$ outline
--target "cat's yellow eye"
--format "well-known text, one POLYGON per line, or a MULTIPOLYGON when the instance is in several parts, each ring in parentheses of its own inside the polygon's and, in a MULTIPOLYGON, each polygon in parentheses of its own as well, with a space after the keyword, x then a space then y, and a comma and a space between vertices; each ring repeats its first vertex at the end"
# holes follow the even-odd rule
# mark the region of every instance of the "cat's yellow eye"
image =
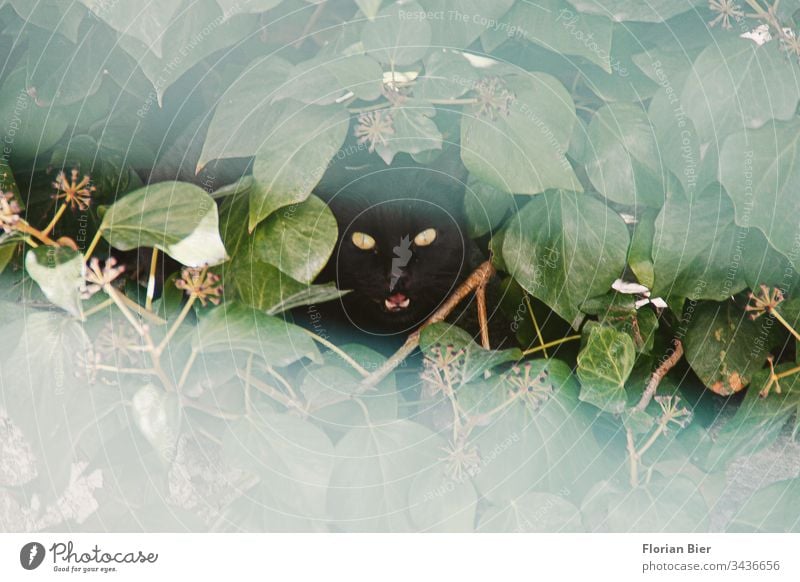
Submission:
POLYGON ((376 242, 374 238, 366 233, 358 232, 354 232, 351 236, 351 240, 356 247, 362 250, 372 250, 376 246, 376 242))
POLYGON ((437 231, 433 228, 429 228, 424 230, 415 236, 414 241, 415 245, 422 247, 427 246, 434 242, 437 236, 437 231))

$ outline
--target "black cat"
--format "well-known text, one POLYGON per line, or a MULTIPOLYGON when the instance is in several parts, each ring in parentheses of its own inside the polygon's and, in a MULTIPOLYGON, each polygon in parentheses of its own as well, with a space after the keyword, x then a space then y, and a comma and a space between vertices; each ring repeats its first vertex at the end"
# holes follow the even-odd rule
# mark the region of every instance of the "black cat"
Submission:
POLYGON ((421 325, 454 290, 474 264, 474 250, 463 228, 462 209, 463 186, 458 178, 435 170, 413 167, 391 167, 363 175, 334 191, 323 193, 339 224, 339 237, 333 256, 320 279, 335 281, 339 288, 353 290, 341 299, 341 310, 350 323, 361 331, 378 335, 406 335, 421 325))

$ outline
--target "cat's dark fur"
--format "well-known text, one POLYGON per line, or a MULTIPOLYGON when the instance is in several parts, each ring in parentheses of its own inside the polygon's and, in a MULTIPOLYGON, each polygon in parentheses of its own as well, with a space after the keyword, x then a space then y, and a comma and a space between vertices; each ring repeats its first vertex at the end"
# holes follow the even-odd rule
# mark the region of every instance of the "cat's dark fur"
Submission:
POLYGON ((471 243, 465 234, 461 212, 463 187, 457 178, 430 169, 389 167, 360 177, 326 196, 339 225, 339 238, 331 260, 322 278, 335 281, 339 288, 353 290, 340 301, 343 314, 353 325, 365 332, 379 335, 408 334, 425 321, 453 291, 473 265, 471 243), (365 250, 357 247, 352 240, 353 233, 364 233, 375 239, 375 248, 365 250), (415 244, 414 237, 428 229, 434 229, 436 236, 431 244, 423 246, 415 244), (408 305, 402 308, 393 308, 391 298, 407 301, 408 305))

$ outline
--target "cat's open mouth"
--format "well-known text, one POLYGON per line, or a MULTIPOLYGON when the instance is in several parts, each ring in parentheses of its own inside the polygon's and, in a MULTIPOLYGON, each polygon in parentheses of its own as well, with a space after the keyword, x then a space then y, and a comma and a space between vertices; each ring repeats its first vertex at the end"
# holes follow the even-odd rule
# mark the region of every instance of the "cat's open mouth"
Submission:
POLYGON ((410 303, 410 299, 402 293, 396 293, 385 299, 384 304, 387 311, 392 312, 396 312, 404 310, 409 307, 410 303))

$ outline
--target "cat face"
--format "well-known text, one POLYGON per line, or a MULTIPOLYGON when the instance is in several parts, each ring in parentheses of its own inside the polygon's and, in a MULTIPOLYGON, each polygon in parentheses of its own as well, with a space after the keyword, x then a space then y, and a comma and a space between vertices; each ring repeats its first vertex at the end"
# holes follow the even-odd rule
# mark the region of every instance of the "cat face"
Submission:
POLYGON ((335 281, 340 289, 353 290, 341 300, 347 316, 356 326, 372 333, 387 334, 404 333, 413 330, 426 320, 457 286, 465 269, 466 252, 460 218, 452 203, 447 204, 433 192, 415 191, 408 197, 382 195, 347 197, 331 204, 339 224, 339 238, 333 259, 335 281))

